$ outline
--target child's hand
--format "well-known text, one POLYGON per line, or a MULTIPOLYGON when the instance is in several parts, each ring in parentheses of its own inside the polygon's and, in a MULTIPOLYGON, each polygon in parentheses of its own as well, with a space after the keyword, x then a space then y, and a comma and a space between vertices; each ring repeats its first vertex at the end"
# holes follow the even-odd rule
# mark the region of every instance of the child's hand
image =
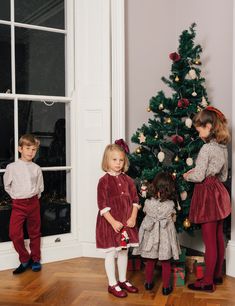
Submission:
POLYGON ((190 173, 194 170, 192 169, 183 174, 183 177, 186 181, 189 174, 190 173))
POLYGON ((127 221, 127 227, 133 228, 135 226, 136 222, 136 218, 132 217, 130 217, 127 221))
POLYGON ((116 233, 119 233, 122 228, 123 228, 123 224, 120 222, 116 220, 111 223, 111 224, 113 228, 116 233))

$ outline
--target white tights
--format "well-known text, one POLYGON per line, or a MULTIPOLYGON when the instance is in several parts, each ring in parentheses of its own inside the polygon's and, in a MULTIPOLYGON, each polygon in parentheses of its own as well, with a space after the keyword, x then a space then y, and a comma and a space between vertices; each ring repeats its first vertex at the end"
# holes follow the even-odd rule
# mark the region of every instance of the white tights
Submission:
POLYGON ((126 281, 126 276, 128 257, 128 252, 127 250, 123 250, 119 251, 114 250, 106 253, 105 262, 105 268, 108 279, 109 285, 112 286, 116 285, 117 283, 117 281, 115 273, 115 257, 117 257, 117 264, 119 277, 119 281, 122 282, 126 281))

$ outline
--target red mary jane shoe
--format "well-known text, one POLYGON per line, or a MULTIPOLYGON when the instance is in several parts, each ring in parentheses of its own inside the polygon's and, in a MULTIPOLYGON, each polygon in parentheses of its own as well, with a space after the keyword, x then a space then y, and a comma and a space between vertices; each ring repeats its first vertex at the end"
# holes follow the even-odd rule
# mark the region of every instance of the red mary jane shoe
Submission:
POLYGON ((108 292, 114 295, 114 296, 119 298, 123 298, 127 296, 127 293, 126 292, 122 290, 120 291, 116 290, 116 286, 117 287, 120 285, 118 284, 117 284, 113 286, 108 286, 108 292))
POLYGON ((121 289, 125 289, 127 292, 132 293, 138 293, 139 290, 128 281, 124 281, 126 282, 118 282, 118 286, 119 285, 121 289))

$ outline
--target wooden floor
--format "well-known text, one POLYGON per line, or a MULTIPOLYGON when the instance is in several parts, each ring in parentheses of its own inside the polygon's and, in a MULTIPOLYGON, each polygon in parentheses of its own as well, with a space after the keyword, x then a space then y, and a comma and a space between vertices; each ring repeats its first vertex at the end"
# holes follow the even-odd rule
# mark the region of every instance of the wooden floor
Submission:
POLYGON ((24 305, 39 306, 43 305, 48 306, 108 306, 112 305, 135 306, 160 306, 164 305, 169 306, 235 306, 235 278, 230 277, 226 277, 223 285, 217 287, 215 293, 195 293, 187 289, 186 286, 175 288, 173 294, 164 297, 161 293, 161 286, 160 277, 156 275, 157 280, 154 289, 150 292, 145 290, 143 285, 144 281, 144 271, 128 272, 128 278, 141 289, 139 294, 129 294, 127 298, 121 299, 116 298, 107 293, 107 282, 104 270, 104 263, 102 259, 80 258, 55 263, 44 264, 41 272, 35 273, 30 270, 20 275, 14 276, 10 270, 0 272, 0 306, 22 306, 24 305))

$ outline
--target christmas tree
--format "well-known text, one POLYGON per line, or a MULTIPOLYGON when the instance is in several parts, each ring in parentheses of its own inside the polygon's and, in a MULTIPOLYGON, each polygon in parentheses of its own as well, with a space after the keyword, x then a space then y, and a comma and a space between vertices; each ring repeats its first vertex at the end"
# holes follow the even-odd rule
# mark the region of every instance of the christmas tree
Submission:
POLYGON ((172 61, 171 72, 169 78, 162 77, 162 81, 173 90, 172 97, 166 97, 163 91, 159 91, 156 96, 150 99, 147 111, 153 112, 153 118, 149 118, 148 125, 143 123, 142 127, 137 129, 131 140, 138 145, 134 153, 130 154, 129 158, 131 165, 129 175, 135 179, 140 196, 140 201, 143 206, 148 194, 146 185, 151 182, 157 173, 163 171, 170 172, 175 179, 178 196, 176 229, 180 232, 184 230, 191 234, 197 225, 190 224, 188 217, 191 199, 193 191, 193 184, 184 180, 182 175, 195 166, 195 159, 203 143, 198 136, 198 134, 192 124, 192 119, 195 114, 209 104, 206 90, 204 86, 205 79, 201 75, 200 64, 201 66, 200 56, 202 49, 200 45, 194 43, 196 34, 195 29, 196 25, 195 23, 190 26, 189 30, 184 30, 179 37, 179 43, 178 52, 174 52, 169 55, 169 59, 172 61))

